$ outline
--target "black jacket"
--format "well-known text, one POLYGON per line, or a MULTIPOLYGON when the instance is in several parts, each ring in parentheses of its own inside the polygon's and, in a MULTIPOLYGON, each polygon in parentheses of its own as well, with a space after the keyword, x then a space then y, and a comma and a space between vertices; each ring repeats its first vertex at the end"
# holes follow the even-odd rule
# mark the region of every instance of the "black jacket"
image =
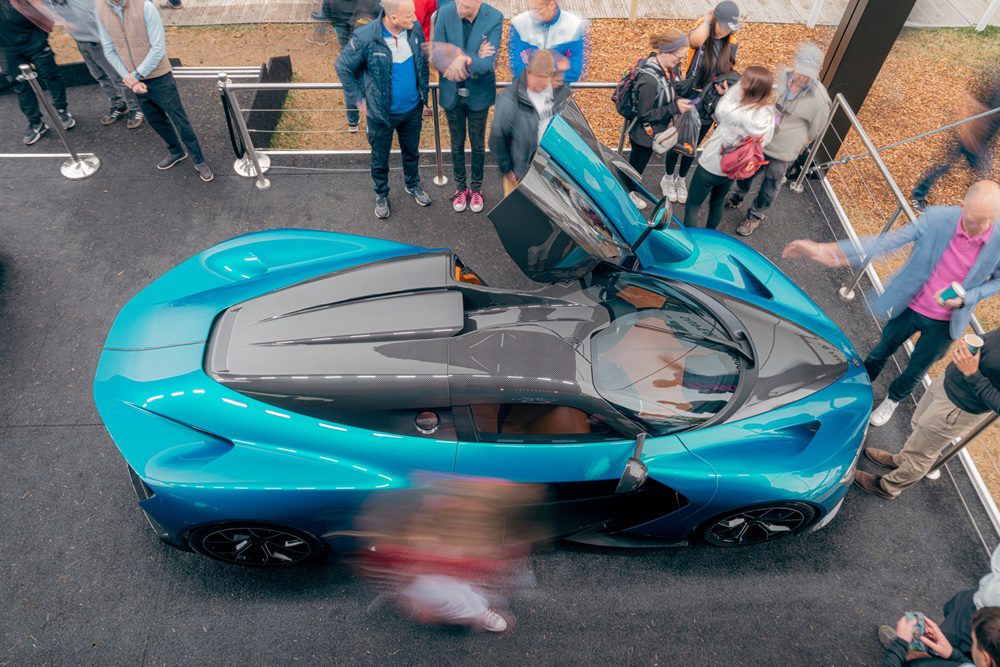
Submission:
MULTIPOLYGON (((539 116, 527 95, 527 76, 523 73, 498 99, 490 131, 489 146, 497 160, 502 175, 513 171, 519 180, 527 173, 534 152, 538 145, 539 116)), ((571 92, 568 86, 562 86, 554 90, 553 108, 556 113, 569 97, 571 92)))
MULTIPOLYGON (((334 65, 348 97, 355 100, 365 99, 368 120, 387 125, 389 119, 392 97, 392 54, 383 37, 382 14, 377 19, 357 29, 348 44, 341 52, 334 65)), ((415 68, 421 103, 427 105, 429 69, 424 48, 424 36, 419 22, 414 22, 413 28, 407 31, 407 37, 412 53, 412 63, 415 68)))
POLYGON ((680 113, 676 103, 677 95, 675 84, 679 77, 679 66, 669 71, 664 71, 657 61, 653 53, 645 60, 647 67, 655 71, 656 75, 642 70, 635 81, 635 94, 636 120, 629 132, 631 144, 649 148, 652 144, 652 138, 646 130, 647 124, 654 135, 666 129, 671 124, 673 117, 680 113))
MULTIPOLYGON (((10 0, 0 0, 0 49, 9 52, 32 53, 45 47, 47 43, 47 34, 11 5, 10 0)), ((19 72, 10 72, 9 76, 13 77, 19 72)))
POLYGON ((949 400, 962 410, 974 414, 981 414, 992 411, 1000 413, 1000 328, 987 333, 983 338, 984 344, 980 353, 979 371, 967 377, 952 362, 946 369, 944 388, 949 400))

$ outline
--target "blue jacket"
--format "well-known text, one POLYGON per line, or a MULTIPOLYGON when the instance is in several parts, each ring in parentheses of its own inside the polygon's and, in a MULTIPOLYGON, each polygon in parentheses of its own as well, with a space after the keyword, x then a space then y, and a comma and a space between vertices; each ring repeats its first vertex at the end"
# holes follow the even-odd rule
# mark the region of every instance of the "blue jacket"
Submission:
MULTIPOLYGON (((864 237, 860 240, 866 252, 879 256, 913 242, 913 246, 905 263, 890 279, 884 293, 873 302, 873 309, 878 317, 888 318, 899 315, 919 293, 956 232, 961 214, 961 207, 936 207, 930 207, 914 222, 886 235, 880 243, 877 236, 864 237)), ((951 313, 950 334, 953 341, 963 336, 970 322, 975 307, 979 302, 1000 292, 1000 277, 996 276, 1000 268, 1000 230, 994 229, 963 282, 966 291, 965 304, 951 313)), ((852 264, 861 264, 865 255, 859 254, 849 241, 841 241, 840 246, 852 264)))
MULTIPOLYGON (((349 43, 341 52, 335 63, 337 74, 344 86, 345 94, 349 99, 358 100, 364 99, 367 107, 366 113, 369 122, 388 124, 392 97, 392 54, 383 37, 382 13, 379 17, 355 31, 349 43)), ((423 46, 424 38, 419 22, 415 22, 407 37, 413 54, 412 62, 416 70, 418 87, 422 104, 427 104, 429 70, 423 46)))
POLYGON ((563 74, 563 80, 567 85, 581 79, 585 63, 585 40, 586 22, 580 15, 559 9, 553 21, 544 24, 536 22, 529 12, 524 12, 511 19, 508 43, 508 53, 513 80, 517 79, 526 65, 521 52, 541 49, 548 49, 563 55, 568 59, 570 67, 563 74))
MULTIPOLYGON (((494 104, 496 97, 495 54, 487 58, 478 58, 478 52, 485 39, 499 52, 500 47, 503 18, 502 12, 483 2, 473 23, 467 44, 463 42, 463 23, 458 14, 456 4, 452 2, 438 9, 434 35, 435 41, 458 46, 473 61, 468 69, 470 75, 464 83, 469 93, 467 100, 468 108, 473 111, 485 110, 494 104)), ((458 105, 458 85, 442 76, 440 80, 441 105, 448 111, 458 105)), ((452 59, 442 55, 434 58, 436 67, 443 73, 452 59)))

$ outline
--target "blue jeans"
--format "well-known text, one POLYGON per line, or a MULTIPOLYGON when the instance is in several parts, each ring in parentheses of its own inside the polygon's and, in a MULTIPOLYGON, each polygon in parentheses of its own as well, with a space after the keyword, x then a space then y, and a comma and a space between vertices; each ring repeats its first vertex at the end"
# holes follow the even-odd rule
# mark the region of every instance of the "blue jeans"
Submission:
POLYGON ((96 42, 75 41, 91 76, 97 81, 102 90, 108 98, 112 107, 119 108, 125 104, 131 113, 139 111, 139 103, 133 92, 124 85, 120 76, 109 63, 104 55, 102 45, 96 42))

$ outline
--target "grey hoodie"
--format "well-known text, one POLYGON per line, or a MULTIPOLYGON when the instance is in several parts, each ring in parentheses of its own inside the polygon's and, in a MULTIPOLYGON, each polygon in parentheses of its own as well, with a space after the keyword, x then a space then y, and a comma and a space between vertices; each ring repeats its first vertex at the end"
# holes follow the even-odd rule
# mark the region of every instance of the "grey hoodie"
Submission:
MULTIPOLYGON (((819 135, 829 115, 831 102, 825 87, 819 81, 815 81, 810 88, 802 92, 795 98, 782 104, 781 121, 777 127, 771 140, 764 148, 764 154, 768 157, 787 162, 794 161, 806 146, 813 142, 819 135)), ((784 68, 777 75, 776 103, 781 103, 786 91, 791 72, 790 68, 784 68)))

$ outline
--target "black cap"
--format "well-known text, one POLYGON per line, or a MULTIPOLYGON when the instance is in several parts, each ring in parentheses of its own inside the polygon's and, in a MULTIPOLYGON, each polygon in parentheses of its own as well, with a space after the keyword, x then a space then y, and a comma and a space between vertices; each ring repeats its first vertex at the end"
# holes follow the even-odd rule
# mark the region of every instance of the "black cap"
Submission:
POLYGON ((739 9, 735 2, 729 0, 725 0, 717 5, 713 12, 713 17, 717 25, 720 25, 733 32, 737 31, 740 27, 739 20, 739 9))

